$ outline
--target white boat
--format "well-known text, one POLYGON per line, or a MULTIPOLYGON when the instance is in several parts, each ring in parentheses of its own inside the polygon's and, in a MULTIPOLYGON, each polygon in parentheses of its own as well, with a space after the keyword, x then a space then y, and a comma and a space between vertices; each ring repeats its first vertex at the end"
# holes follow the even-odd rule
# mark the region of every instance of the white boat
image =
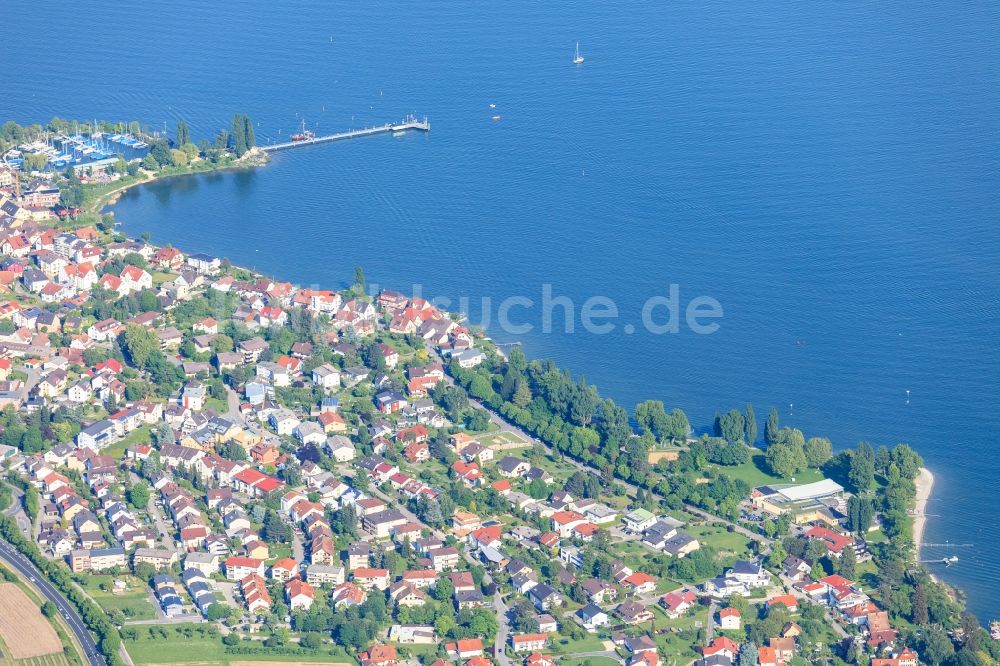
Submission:
POLYGON ((584 58, 580 55, 579 46, 579 42, 577 42, 576 45, 575 58, 574 56, 573 63, 576 64, 581 64, 584 62, 584 58))

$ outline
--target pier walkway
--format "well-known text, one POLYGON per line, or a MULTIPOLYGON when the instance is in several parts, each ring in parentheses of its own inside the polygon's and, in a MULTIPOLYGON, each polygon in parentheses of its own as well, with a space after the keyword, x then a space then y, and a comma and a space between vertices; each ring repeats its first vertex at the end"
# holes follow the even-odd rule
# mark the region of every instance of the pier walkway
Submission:
POLYGON ((387 123, 382 125, 332 134, 307 138, 295 141, 265 145, 259 145, 258 148, 266 152, 273 152, 298 147, 387 133, 398 133, 410 130, 416 130, 426 132, 430 130, 430 124, 426 117, 422 121, 413 116, 409 116, 400 123, 387 123))

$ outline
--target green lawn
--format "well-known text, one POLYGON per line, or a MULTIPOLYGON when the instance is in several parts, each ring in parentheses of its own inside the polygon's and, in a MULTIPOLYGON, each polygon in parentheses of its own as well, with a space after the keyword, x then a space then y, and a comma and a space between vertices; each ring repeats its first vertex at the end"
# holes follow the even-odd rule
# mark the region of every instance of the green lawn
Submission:
POLYGON ((280 559, 292 557, 293 549, 290 544, 274 545, 269 544, 270 556, 266 561, 268 564, 272 564, 280 559))
POLYGON ((887 539, 884 533, 881 529, 877 529, 868 531, 864 536, 864 540, 869 544, 880 543, 885 542, 887 539))
POLYGON ((144 425, 131 433, 125 438, 116 443, 104 448, 100 452, 101 454, 111 456, 118 461, 123 458, 125 453, 125 449, 132 445, 145 442, 149 442, 150 436, 151 426, 144 425))
POLYGON ((707 627, 708 613, 707 608, 698 606, 687 614, 676 619, 668 619, 661 609, 657 606, 653 609, 656 617, 655 624, 657 631, 670 628, 669 632, 655 634, 654 639, 660 648, 665 658, 665 663, 673 662, 683 664, 697 657, 695 650, 697 635, 698 631, 707 627))
POLYGON ((176 276, 175 274, 167 272, 161 272, 157 271, 152 273, 151 274, 154 286, 158 287, 166 282, 172 281, 176 276))
POLYGON ((206 662, 222 664, 227 663, 220 637, 208 638, 194 637, 178 640, 174 634, 165 639, 149 639, 143 631, 144 627, 139 627, 140 639, 133 641, 126 641, 126 648, 134 663, 139 664, 160 663, 206 662))
POLYGON ((134 663, 138 665, 153 664, 194 663, 228 666, 231 662, 264 661, 318 663, 356 663, 340 646, 328 645, 314 653, 302 654, 289 653, 296 649, 293 645, 284 655, 279 649, 272 653, 248 654, 227 654, 220 636, 205 636, 197 630, 206 629, 207 625, 181 624, 163 627, 167 633, 167 637, 150 638, 148 627, 138 625, 139 639, 126 641, 126 647, 134 663))
POLYGON ((794 476, 794 482, 792 477, 781 478, 773 476, 767 470, 763 452, 755 449, 751 461, 739 466, 730 466, 710 465, 709 467, 718 473, 737 479, 742 479, 752 487, 778 483, 809 483, 821 480, 825 478, 819 470, 813 469, 808 469, 794 476))
POLYGON ((405 644, 396 644, 401 654, 404 654, 408 653, 413 658, 432 656, 437 654, 439 646, 438 644, 421 645, 405 644))
MULTIPOLYGON (((525 441, 516 434, 506 431, 498 431, 490 433, 478 435, 477 438, 483 446, 489 447, 495 445, 503 444, 508 445, 517 445, 526 447, 531 444, 525 441)), ((502 451, 500 456, 506 455, 502 451)))
POLYGON ((551 643, 551 651, 557 654, 567 654, 587 652, 596 652, 605 651, 606 649, 602 641, 598 637, 589 636, 578 640, 571 640, 567 638, 556 640, 551 643))
POLYGON ((704 546, 710 546, 720 551, 735 553, 737 555, 744 555, 749 553, 748 538, 736 532, 729 532, 722 526, 715 524, 702 524, 685 526, 684 531, 696 538, 704 546))
POLYGON ((620 666, 620 662, 609 657, 598 656, 596 657, 569 657, 560 659, 558 663, 564 666, 620 666))
POLYGON ((124 594, 117 594, 99 589, 102 583, 111 586, 116 577, 109 575, 88 575, 83 577, 83 586, 87 593, 106 611, 121 610, 129 619, 138 620, 149 620, 157 617, 154 607, 148 596, 148 588, 137 578, 130 576, 125 578, 128 586, 124 594))

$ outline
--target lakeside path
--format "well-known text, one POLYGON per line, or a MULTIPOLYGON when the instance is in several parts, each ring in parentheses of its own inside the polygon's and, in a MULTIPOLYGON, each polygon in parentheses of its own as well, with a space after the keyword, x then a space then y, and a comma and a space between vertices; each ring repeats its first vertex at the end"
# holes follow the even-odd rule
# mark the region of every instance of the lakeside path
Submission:
POLYGON ((913 539, 915 547, 916 560, 920 560, 920 553, 923 541, 923 535, 926 524, 926 506, 931 494, 934 482, 934 475, 925 467, 921 467, 915 480, 916 492, 915 503, 913 513, 914 517, 913 528, 913 539))
POLYGON ((99 196, 86 207, 86 211, 98 214, 106 207, 112 205, 116 202, 123 192, 133 187, 151 182, 157 178, 154 173, 146 171, 140 171, 142 179, 122 185, 107 192, 99 196))

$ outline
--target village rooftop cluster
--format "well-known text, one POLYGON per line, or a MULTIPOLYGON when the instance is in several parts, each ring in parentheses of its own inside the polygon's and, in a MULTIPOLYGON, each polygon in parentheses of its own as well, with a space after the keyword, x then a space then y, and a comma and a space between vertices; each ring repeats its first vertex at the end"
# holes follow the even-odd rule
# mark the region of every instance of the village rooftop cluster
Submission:
MULTIPOLYGON (((312 633, 319 613, 355 612, 373 631, 360 636, 341 626, 333 636, 365 666, 389 666, 415 659, 434 664, 547 666, 570 659, 602 658, 631 666, 697 660, 700 665, 728 666, 752 648, 759 666, 793 664, 823 641, 805 641, 804 627, 823 626, 828 649, 868 651, 874 666, 916 666, 917 656, 858 582, 836 575, 815 576, 815 562, 795 555, 773 563, 766 545, 711 517, 640 504, 634 496, 605 493, 595 475, 470 401, 455 409, 451 371, 505 362, 494 344, 426 301, 386 290, 377 295, 304 288, 254 275, 212 257, 37 221, 31 206, 52 207, 59 197, 31 184, 16 202, 9 183, 0 179, 6 216, 0 234, 0 324, 0 404, 20 414, 45 414, 45 441, 5 445, 1 451, 7 476, 39 501, 22 526, 45 553, 83 577, 104 576, 114 594, 147 596, 153 620, 218 624, 227 639, 259 641, 278 632, 312 633), (679 582, 643 568, 649 558, 693 558, 710 548, 716 569, 701 580, 679 582), (757 645, 748 646, 746 625, 774 627, 757 645)), ((846 492, 826 479, 809 485, 757 487, 743 504, 748 515, 790 518, 802 540, 818 543, 822 557, 867 560, 865 543, 841 529, 846 492)))

